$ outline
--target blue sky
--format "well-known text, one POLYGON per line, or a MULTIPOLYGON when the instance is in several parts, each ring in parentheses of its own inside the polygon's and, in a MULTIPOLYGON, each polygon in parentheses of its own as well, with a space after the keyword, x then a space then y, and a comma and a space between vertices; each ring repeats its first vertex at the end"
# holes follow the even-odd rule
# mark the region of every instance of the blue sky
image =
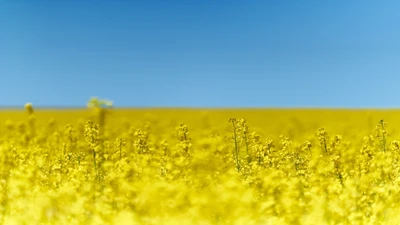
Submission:
POLYGON ((400 4, 396 1, 190 1, 10 1, 0 1, 0 106, 22 106, 26 101, 44 107, 73 107, 85 106, 90 97, 95 96, 112 100, 116 106, 151 107, 348 107, 352 108, 400 107, 400 4))

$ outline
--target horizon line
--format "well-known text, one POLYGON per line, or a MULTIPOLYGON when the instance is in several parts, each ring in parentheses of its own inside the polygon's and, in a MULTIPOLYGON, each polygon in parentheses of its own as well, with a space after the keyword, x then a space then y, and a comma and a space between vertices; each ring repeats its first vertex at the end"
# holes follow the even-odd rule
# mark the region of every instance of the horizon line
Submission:
MULTIPOLYGON (((198 106, 116 106, 109 109, 179 109, 186 110, 184 109, 202 110, 206 109, 211 110, 269 110, 400 110, 400 106, 398 107, 347 107, 329 106, 331 107, 323 106, 319 107, 311 106, 267 106, 263 107, 257 106, 211 106, 213 107, 208 106, 204 107, 198 106)), ((89 109, 88 107, 82 106, 37 106, 33 105, 33 109, 46 110, 52 110, 50 109, 59 110, 67 110, 69 109, 74 110, 78 110, 89 109)), ((0 110, 25 110, 24 106, 0 106, 0 110)))

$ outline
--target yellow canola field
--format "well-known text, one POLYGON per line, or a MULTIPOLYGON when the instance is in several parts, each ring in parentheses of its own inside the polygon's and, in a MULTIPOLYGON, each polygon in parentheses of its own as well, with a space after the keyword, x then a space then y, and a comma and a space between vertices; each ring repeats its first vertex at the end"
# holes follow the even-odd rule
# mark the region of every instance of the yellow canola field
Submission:
POLYGON ((400 141, 400 111, 392 110, 244 109, 64 109, 53 110, 37 109, 27 106, 25 110, 0 110, 0 224, 172 224, 235 224, 240 225, 277 224, 400 224, 400 141))

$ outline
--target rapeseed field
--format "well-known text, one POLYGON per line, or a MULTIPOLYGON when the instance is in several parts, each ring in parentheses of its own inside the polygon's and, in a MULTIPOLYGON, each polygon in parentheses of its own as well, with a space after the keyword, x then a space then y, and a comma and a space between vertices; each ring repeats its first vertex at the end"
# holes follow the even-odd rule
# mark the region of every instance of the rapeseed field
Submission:
POLYGON ((227 224, 244 225, 267 224, 400 224, 400 140, 400 111, 392 110, 239 109, 113 109, 106 103, 93 100, 87 109, 37 109, 31 104, 26 104, 25 109, 1 110, 0 118, 0 224, 164 224, 168 225, 185 224, 227 224))

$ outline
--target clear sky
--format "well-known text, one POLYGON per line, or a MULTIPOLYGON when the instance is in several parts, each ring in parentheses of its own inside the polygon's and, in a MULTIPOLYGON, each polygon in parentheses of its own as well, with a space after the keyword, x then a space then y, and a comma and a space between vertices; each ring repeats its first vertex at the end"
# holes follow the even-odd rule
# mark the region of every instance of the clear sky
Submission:
POLYGON ((280 0, 250 1, 192 1, 188 0, 176 1, 77 1, 24 1, 0 0, 0 106, 21 106, 27 102, 44 107, 73 107, 85 106, 90 97, 95 96, 112 100, 116 106, 151 107, 349 107, 353 108, 374 107, 400 107, 400 1, 284 1, 280 0))

